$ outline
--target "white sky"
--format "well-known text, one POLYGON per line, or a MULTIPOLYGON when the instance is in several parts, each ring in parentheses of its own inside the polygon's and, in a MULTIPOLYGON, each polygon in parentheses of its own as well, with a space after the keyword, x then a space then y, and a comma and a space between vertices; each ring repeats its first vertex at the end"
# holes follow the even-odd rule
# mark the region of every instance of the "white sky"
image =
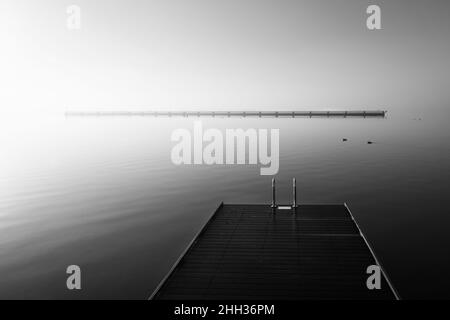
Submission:
POLYGON ((283 109, 301 107, 308 109, 324 107, 382 109, 408 106, 414 104, 431 106, 449 103, 450 40, 450 3, 446 1, 334 1, 203 0, 113 1, 2 0, 0 7, 0 106, 1 112, 22 114, 76 110, 157 109, 161 108, 182 109, 201 108, 205 109, 256 108, 283 109), (379 3, 382 10, 382 31, 368 31, 365 26, 366 9, 369 3, 379 3), (66 27, 66 6, 76 4, 82 8, 82 31, 69 31, 66 27))

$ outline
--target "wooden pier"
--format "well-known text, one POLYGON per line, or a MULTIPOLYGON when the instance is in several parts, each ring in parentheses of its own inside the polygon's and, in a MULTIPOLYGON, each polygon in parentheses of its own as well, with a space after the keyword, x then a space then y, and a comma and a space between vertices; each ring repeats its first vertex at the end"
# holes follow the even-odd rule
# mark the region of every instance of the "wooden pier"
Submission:
POLYGON ((366 282, 369 276, 366 272, 368 266, 380 264, 346 205, 318 205, 278 206, 273 208, 269 205, 227 205, 221 204, 154 292, 150 299, 176 300, 217 299, 264 299, 287 300, 312 299, 398 299, 399 297, 382 268, 381 271, 381 289, 368 289, 366 282))
POLYGON ((387 111, 376 110, 358 111, 341 111, 331 110, 329 111, 97 111, 75 112, 70 111, 65 113, 66 116, 142 116, 165 117, 262 117, 267 117, 271 118, 275 117, 290 117, 294 118, 299 117, 308 117, 312 118, 317 117, 364 118, 384 118, 387 112, 387 111))

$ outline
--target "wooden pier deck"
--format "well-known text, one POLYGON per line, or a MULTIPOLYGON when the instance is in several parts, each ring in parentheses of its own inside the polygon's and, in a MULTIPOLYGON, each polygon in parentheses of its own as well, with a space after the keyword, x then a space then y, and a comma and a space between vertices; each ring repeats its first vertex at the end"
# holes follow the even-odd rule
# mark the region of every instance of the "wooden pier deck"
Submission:
POLYGON ((378 261, 346 205, 301 205, 295 209, 289 207, 272 209, 269 205, 225 205, 221 204, 152 295, 151 299, 189 300, 202 299, 267 299, 286 300, 309 299, 398 299, 398 295, 382 270, 381 289, 368 290, 365 282, 369 276, 365 271, 369 265, 379 265, 378 261))

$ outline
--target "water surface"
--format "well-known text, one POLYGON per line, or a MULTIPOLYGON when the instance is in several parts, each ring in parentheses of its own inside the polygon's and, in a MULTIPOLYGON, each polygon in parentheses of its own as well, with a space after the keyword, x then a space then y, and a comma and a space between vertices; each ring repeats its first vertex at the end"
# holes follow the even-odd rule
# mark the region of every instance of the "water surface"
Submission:
MULTIPOLYGON (((195 119, 138 117, 90 118, 54 117, 2 119, 0 133, 1 158, 0 163, 0 298, 108 298, 147 299, 195 234, 221 201, 228 203, 270 203, 270 176, 260 176, 258 166, 174 166, 170 159, 172 130, 179 128, 192 129, 195 119), (82 268, 82 291, 66 290, 66 267, 73 263, 82 268)), ((279 201, 290 203, 290 178, 297 177, 299 201, 309 203, 347 203, 403 298, 448 298, 450 259, 447 252, 450 245, 450 217, 448 213, 447 198, 449 194, 450 134, 446 120, 450 113, 440 108, 431 111, 389 112, 387 119, 310 119, 202 118, 204 128, 280 128, 280 170, 277 176, 279 201)))

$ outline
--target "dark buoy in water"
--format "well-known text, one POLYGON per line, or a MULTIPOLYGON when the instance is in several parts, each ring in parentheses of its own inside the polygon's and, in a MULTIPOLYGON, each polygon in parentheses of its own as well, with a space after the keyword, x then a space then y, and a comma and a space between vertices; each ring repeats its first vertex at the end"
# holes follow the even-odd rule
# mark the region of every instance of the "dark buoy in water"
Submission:
POLYGON ((373 142, 371 141, 367 141, 367 144, 373 144, 373 142))
POLYGON ((342 141, 344 141, 344 142, 349 140, 347 138, 343 138, 342 141))

